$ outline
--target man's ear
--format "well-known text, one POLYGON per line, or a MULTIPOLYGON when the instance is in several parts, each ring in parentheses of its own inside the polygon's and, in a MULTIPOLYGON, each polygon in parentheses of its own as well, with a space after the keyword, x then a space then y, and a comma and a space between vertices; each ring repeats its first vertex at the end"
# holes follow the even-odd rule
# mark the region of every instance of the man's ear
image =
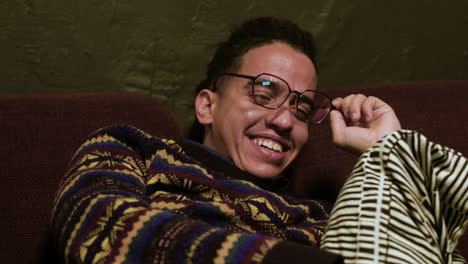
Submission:
POLYGON ((195 101, 195 108, 196 116, 198 120, 199 123, 203 125, 210 125, 213 121, 213 112, 216 104, 217 94, 207 89, 202 89, 197 95, 195 101))

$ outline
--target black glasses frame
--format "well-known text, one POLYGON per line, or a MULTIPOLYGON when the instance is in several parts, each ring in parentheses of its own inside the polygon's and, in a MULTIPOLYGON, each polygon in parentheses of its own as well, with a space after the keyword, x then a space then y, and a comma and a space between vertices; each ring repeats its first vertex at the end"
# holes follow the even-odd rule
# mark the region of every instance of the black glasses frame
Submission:
POLYGON ((296 93, 298 96, 296 100, 296 110, 297 114, 295 117, 299 120, 313 125, 317 125, 324 121, 327 118, 331 111, 335 109, 331 102, 332 101, 328 95, 322 92, 314 90, 306 90, 302 92, 296 91, 297 90, 292 90, 288 82, 282 78, 272 74, 266 73, 262 73, 256 76, 247 75, 234 73, 220 73, 217 77, 213 85, 212 91, 216 91, 217 87, 217 82, 220 76, 232 76, 247 79, 252 81, 252 94, 254 94, 254 90, 255 80, 259 78, 260 76, 265 75, 271 76, 279 79, 283 81, 287 86, 289 90, 288 94, 285 98, 283 102, 281 102, 278 106, 272 107, 268 107, 260 104, 255 100, 255 96, 253 99, 256 104, 267 109, 271 109, 272 110, 277 109, 283 105, 287 100, 292 93, 296 93), (330 103, 330 109, 327 113, 323 118, 316 122, 310 122, 306 120, 299 119, 298 116, 300 116, 298 112, 298 106, 299 100, 305 92, 311 92, 316 93, 323 96, 327 98, 330 103))

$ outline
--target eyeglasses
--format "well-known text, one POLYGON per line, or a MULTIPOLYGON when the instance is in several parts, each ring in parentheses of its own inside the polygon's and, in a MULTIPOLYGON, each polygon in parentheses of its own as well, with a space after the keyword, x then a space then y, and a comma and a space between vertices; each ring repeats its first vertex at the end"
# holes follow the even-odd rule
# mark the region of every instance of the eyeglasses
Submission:
POLYGON ((333 108, 331 100, 326 94, 313 90, 307 90, 300 92, 291 89, 288 83, 283 79, 272 74, 264 73, 254 76, 232 73, 221 73, 214 82, 213 92, 216 90, 218 81, 221 76, 232 76, 252 80, 251 95, 255 103, 258 105, 268 109, 277 109, 285 103, 291 94, 295 94, 297 96, 292 100, 290 101, 290 105, 297 111, 294 111, 296 119, 312 124, 320 124, 328 115, 333 108))

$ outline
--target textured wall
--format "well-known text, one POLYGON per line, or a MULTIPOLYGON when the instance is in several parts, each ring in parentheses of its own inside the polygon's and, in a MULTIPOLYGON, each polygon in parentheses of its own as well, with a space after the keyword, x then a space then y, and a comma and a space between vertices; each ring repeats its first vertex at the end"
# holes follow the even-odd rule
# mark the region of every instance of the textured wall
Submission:
POLYGON ((160 99, 172 107, 186 128, 192 116, 192 98, 194 86, 202 78, 205 66, 211 55, 215 44, 227 36, 230 27, 250 17, 262 15, 272 15, 290 18, 315 33, 319 46, 320 85, 324 87, 385 82, 442 79, 468 79, 468 36, 465 32, 468 27, 468 0, 453 0, 448 2, 421 0, 405 1, 401 0, 385 1, 366 0, 352 1, 318 0, 313 1, 253 0, 187 0, 160 1, 148 0, 101 0, 95 1, 79 0, 2 0, 0 4, 0 77, 2 81, 0 93, 38 93, 126 91, 149 94, 160 99))

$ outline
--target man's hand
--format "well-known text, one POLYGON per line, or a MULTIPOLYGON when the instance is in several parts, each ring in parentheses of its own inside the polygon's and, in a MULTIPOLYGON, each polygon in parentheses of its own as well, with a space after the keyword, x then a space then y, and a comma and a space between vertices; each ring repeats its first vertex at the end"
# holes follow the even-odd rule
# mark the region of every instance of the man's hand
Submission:
POLYGON ((400 123, 396 115, 391 107, 377 97, 367 96, 361 94, 353 95, 342 98, 335 98, 332 103, 337 110, 333 110, 330 114, 330 119, 333 137, 333 142, 338 146, 355 154, 360 155, 381 138, 397 130, 401 129, 400 123))

